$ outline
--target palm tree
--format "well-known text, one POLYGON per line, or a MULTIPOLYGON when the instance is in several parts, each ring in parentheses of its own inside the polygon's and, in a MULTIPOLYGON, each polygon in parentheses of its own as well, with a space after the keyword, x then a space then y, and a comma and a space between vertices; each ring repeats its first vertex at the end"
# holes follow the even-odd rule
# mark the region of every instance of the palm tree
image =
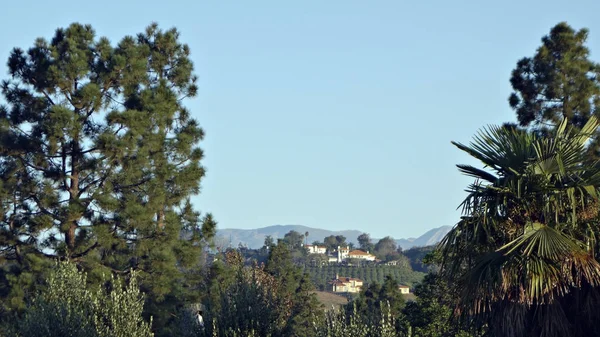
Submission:
POLYGON ((468 195, 462 204, 463 217, 439 244, 441 273, 460 293, 456 311, 465 322, 488 329, 491 336, 600 336, 600 330, 594 324, 600 317, 597 307, 599 303, 600 265, 597 260, 599 229, 598 202, 598 190, 600 186, 600 166, 586 154, 586 145, 599 124, 596 118, 592 118, 581 130, 576 130, 563 121, 551 136, 545 137, 520 129, 500 127, 490 127, 482 130, 469 146, 453 142, 460 150, 466 152, 484 165, 483 169, 467 165, 457 165, 461 172, 477 180, 466 189, 468 195))

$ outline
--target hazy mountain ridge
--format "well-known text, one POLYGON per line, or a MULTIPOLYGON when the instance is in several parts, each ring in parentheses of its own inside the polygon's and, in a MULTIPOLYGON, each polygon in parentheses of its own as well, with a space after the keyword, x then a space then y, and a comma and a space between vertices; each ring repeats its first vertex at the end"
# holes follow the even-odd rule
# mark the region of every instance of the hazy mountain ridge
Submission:
POLYGON ((412 247, 418 247, 434 245, 441 241, 446 234, 452 229, 452 226, 440 226, 442 227, 435 228, 428 231, 419 237, 418 238, 400 239, 396 240, 397 244, 404 249, 408 249, 412 247))
MULTIPOLYGON (((309 227, 301 225, 275 225, 266 227, 254 229, 234 229, 230 228, 217 230, 218 244, 216 245, 236 247, 241 244, 253 249, 262 247, 266 236, 269 235, 275 239, 284 237, 289 231, 294 230, 302 234, 309 232, 308 243, 315 241, 321 241, 326 237, 332 235, 342 235, 346 237, 348 242, 357 243, 357 237, 364 232, 356 230, 350 230, 334 231, 309 227)), ((442 226, 428 231, 417 238, 400 239, 396 239, 398 245, 404 249, 408 249, 412 247, 432 245, 438 243, 452 227, 450 226, 442 226)), ((378 239, 374 238, 372 242, 376 243, 378 239)))

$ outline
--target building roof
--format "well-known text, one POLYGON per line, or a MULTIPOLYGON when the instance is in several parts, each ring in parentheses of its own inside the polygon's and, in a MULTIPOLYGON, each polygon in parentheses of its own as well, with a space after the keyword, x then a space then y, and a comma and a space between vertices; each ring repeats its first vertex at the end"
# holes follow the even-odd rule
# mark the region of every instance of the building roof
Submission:
POLYGON ((363 282, 361 279, 348 277, 337 277, 337 278, 330 281, 328 282, 331 284, 340 284, 348 283, 352 281, 359 282, 363 282))
POLYGON ((354 250, 348 253, 350 254, 347 255, 360 256, 368 256, 373 254, 370 254, 361 250, 354 250))
POLYGON ((335 279, 330 281, 327 283, 334 285, 343 285, 346 283, 339 279, 335 279))

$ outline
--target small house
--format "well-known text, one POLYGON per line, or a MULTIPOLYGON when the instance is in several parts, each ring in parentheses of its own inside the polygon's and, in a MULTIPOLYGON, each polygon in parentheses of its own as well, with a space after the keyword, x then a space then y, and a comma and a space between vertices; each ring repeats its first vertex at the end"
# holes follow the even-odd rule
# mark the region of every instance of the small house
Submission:
POLYGON ((343 277, 339 277, 336 273, 336 278, 329 282, 333 288, 331 290, 336 293, 359 293, 363 285, 363 281, 357 278, 343 277))

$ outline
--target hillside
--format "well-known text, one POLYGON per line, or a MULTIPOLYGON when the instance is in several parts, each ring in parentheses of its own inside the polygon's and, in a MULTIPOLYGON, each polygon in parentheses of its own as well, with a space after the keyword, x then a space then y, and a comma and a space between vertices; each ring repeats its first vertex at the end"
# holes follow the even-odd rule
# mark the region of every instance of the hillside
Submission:
POLYGON ((419 237, 418 238, 400 239, 396 240, 397 244, 404 249, 409 249, 413 247, 418 247, 431 246, 436 244, 441 241, 444 236, 451 230, 452 226, 444 226, 435 228, 428 231, 419 237))
MULTIPOLYGON (((236 247, 241 243, 249 248, 256 249, 262 247, 266 236, 270 234, 274 239, 281 238, 287 233, 292 230, 302 233, 309 232, 308 242, 319 241, 328 236, 333 235, 342 235, 346 237, 348 241, 357 244, 357 237, 364 231, 353 230, 333 231, 315 228, 299 225, 275 225, 266 227, 254 229, 218 229, 217 234, 218 240, 228 246, 230 242, 232 247, 236 247)), ((397 239, 398 245, 404 249, 408 249, 412 247, 429 246, 438 243, 451 228, 451 226, 444 226, 432 229, 417 238, 397 239)), ((376 242, 377 238, 372 240, 376 242)))
POLYGON ((329 289, 328 282, 336 277, 336 275, 347 277, 359 278, 367 284, 375 282, 376 283, 382 284, 388 275, 395 279, 398 283, 410 286, 422 281, 425 273, 413 271, 410 267, 386 266, 381 265, 361 266, 350 266, 329 265, 321 267, 314 267, 308 266, 303 270, 310 275, 312 281, 319 291, 325 291, 329 289))
POLYGON ((363 232, 355 230, 333 231, 320 229, 299 225, 275 225, 262 228, 254 229, 221 229, 217 231, 217 235, 228 242, 231 238, 231 243, 233 247, 237 247, 240 243, 248 246, 248 248, 256 249, 263 246, 265 237, 269 235, 275 239, 284 237, 284 235, 292 230, 302 233, 309 231, 308 242, 321 241, 326 237, 332 235, 342 235, 346 237, 348 241, 356 243, 356 238, 363 232))
POLYGON ((320 303, 324 305, 325 310, 330 310, 332 309, 337 310, 342 306, 348 303, 348 298, 329 292, 319 291, 315 291, 315 292, 320 303))

